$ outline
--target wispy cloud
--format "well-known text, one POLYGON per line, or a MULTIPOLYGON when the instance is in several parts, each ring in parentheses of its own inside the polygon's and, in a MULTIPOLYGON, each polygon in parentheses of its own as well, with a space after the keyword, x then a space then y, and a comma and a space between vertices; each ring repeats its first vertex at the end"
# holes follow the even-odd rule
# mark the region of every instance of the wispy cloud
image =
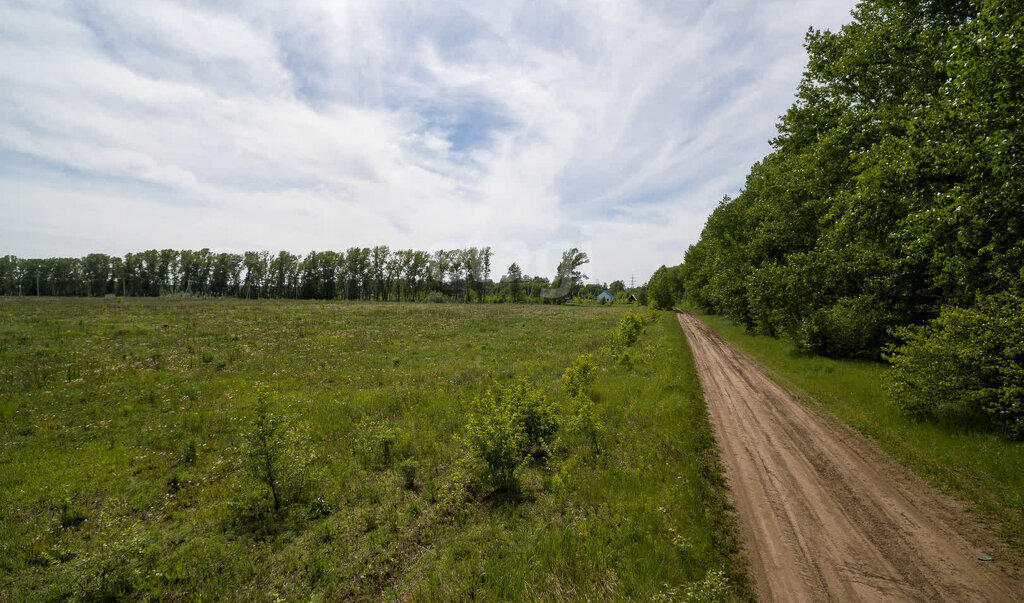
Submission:
POLYGON ((517 259, 529 273, 551 273, 561 250, 575 244, 593 257, 588 273, 603 280, 646 276, 661 263, 677 263, 722 195, 737 193, 749 166, 767 152, 776 119, 791 102, 805 60, 801 39, 809 26, 835 28, 846 21, 853 1, 778 0, 692 3, 615 1, 530 3, 268 2, 188 3, 140 0, 129 2, 8 2, 0 6, 0 235, 0 253, 46 256, 104 251, 118 253, 150 247, 307 250, 378 244, 429 249, 492 244, 500 268, 517 259))

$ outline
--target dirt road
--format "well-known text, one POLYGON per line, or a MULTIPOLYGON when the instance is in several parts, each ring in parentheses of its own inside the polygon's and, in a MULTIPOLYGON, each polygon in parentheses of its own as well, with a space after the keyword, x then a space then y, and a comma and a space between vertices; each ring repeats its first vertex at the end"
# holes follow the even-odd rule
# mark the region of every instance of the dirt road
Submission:
POLYGON ((991 542, 981 529, 964 521, 962 506, 939 494, 883 455, 861 436, 795 399, 791 393, 775 384, 752 362, 695 317, 681 312, 678 319, 691 345, 718 443, 758 596, 764 601, 878 601, 882 600, 983 601, 1024 601, 1024 583, 1007 575, 1020 573, 1001 546, 991 542), (977 557, 995 555, 996 562, 981 561, 977 557))

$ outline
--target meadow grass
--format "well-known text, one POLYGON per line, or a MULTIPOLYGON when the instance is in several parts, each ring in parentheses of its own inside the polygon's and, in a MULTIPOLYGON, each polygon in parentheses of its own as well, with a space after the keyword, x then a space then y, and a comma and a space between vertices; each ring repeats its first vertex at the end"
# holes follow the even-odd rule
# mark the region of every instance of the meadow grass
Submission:
POLYGON ((785 339, 752 334, 726 317, 707 314, 691 305, 687 307, 720 334, 768 369, 775 379, 803 397, 820 405, 844 422, 873 439, 880 448, 935 486, 969 503, 964 510, 986 523, 1009 544, 1018 550, 1024 550, 1024 442, 1012 442, 990 431, 960 424, 914 421, 901 412, 884 386, 888 365, 878 362, 836 360, 797 353, 793 343, 785 339))
POLYGON ((725 509, 721 478, 689 349, 672 314, 657 313, 626 366, 602 350, 624 309, 599 307, 426 304, 366 304, 323 301, 0 298, 0 599, 190 598, 248 600, 290 599, 570 599, 675 597, 716 570, 723 569, 737 597, 749 596, 725 509), (547 451, 522 467, 515 492, 495 491, 474 476, 479 469, 463 440, 471 401, 493 386, 525 377, 563 414, 562 372, 582 353, 594 353, 598 369, 591 393, 600 429, 585 433, 562 426, 547 451), (252 432, 260 395, 297 436, 294 452, 310 465, 306 488, 275 511, 269 493, 249 472, 246 434, 252 432))

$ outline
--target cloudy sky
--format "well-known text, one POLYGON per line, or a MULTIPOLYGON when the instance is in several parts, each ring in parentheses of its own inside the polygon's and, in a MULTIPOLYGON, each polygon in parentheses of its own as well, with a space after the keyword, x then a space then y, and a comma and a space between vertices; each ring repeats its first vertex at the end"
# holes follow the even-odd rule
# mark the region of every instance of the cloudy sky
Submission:
POLYGON ((377 245, 428 250, 491 245, 499 271, 515 260, 530 274, 552 275, 561 250, 577 245, 593 258, 584 271, 600 281, 647 277, 658 265, 678 263, 722 195, 737 193, 751 164, 767 153, 777 118, 790 105, 806 59, 801 42, 809 26, 834 29, 848 21, 853 0, 606 1, 562 2, 221 1, 217 2, 3 0, 0 13, 0 253, 30 257, 209 247, 217 251, 338 249, 377 245))

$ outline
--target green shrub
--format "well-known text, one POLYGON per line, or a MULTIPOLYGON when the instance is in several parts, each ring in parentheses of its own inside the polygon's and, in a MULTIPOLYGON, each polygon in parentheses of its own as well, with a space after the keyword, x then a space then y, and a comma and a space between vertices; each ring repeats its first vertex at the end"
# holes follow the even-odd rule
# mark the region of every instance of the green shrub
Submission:
POLYGON ((261 392, 258 396, 251 427, 244 437, 244 450, 251 476, 268 490, 272 498, 274 510, 279 510, 283 505, 301 498, 310 485, 310 471, 315 459, 309 443, 301 436, 297 429, 271 410, 265 395, 261 392))
POLYGON ((925 325, 899 329, 894 332, 905 343, 891 346, 886 358, 892 365, 888 386, 896 401, 905 412, 919 419, 942 419, 958 421, 981 420, 1002 428, 1014 439, 1024 438, 1024 297, 1007 293, 980 298, 974 308, 945 307, 937 318, 925 325))
POLYGON ((309 518, 312 519, 321 519, 330 516, 333 511, 333 506, 328 501, 321 497, 317 497, 309 502, 307 509, 309 518))
POLYGON ((564 370, 561 380, 561 386, 563 391, 570 400, 590 396, 590 389, 596 374, 596 367, 593 354, 580 354, 575 360, 572 366, 564 370))
POLYGON ((797 347, 802 351, 837 358, 877 358, 886 337, 886 332, 891 323, 873 296, 862 295, 855 297, 842 298, 831 306, 819 309, 803 320, 797 329, 796 338, 797 347))
POLYGON ((524 379, 502 387, 492 387, 482 396, 473 401, 467 427, 467 442, 473 454, 486 465, 488 482, 498 490, 515 490, 518 485, 516 477, 517 471, 527 463, 531 456, 541 451, 556 431, 558 426, 551 409, 542 392, 524 379))
POLYGON ((627 356, 626 351, 637 342, 650 319, 649 315, 631 310, 624 314, 618 326, 609 333, 609 349, 613 358, 621 362, 627 356))
POLYGON ((403 487, 408 490, 411 490, 415 488, 415 480, 419 466, 419 462, 413 459, 405 459, 398 464, 398 471, 403 479, 403 487))
POLYGON ((87 515, 84 509, 77 506, 73 506, 69 500, 66 500, 61 503, 59 510, 59 524, 61 529, 65 530, 77 528, 81 524, 87 519, 87 515))
POLYGON ((581 354, 576 359, 573 365, 565 370, 562 376, 561 383, 562 389, 567 399, 564 415, 564 424, 569 431, 581 433, 589 438, 595 451, 599 450, 599 439, 604 427, 598 416, 595 405, 589 393, 595 377, 597 368, 592 354, 581 354))
POLYGON ((426 300, 429 303, 445 303, 447 300, 444 294, 438 291, 432 291, 427 295, 426 300))
POLYGON ((366 418, 356 427, 355 442, 358 453, 366 467, 381 470, 390 467, 395 456, 395 450, 399 437, 399 433, 391 422, 386 420, 366 418))

